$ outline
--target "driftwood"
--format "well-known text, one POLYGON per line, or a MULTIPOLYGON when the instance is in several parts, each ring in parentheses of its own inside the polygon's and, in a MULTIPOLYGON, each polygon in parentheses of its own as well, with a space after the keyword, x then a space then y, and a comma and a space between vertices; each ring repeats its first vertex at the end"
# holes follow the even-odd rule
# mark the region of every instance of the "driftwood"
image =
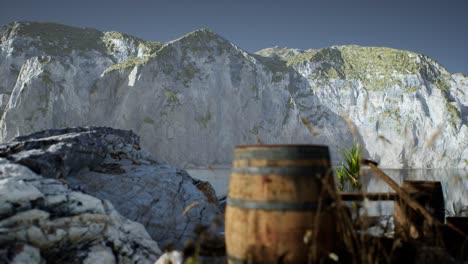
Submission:
MULTIPOLYGON (((412 199, 403 189, 399 187, 397 183, 371 162, 361 161, 367 165, 379 176, 391 187, 402 200, 407 203, 407 205, 420 214, 427 220, 429 225, 439 224, 440 226, 444 224, 436 219, 422 206, 417 202, 412 199)), ((461 235, 466 238, 468 236, 464 232, 454 225, 448 221, 447 226, 449 227, 461 235)))

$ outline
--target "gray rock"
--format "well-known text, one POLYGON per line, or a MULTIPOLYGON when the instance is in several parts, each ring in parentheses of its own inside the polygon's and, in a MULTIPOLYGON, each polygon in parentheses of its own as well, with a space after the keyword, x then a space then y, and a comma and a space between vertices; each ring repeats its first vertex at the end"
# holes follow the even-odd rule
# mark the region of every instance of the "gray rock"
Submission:
POLYGON ((183 264, 183 253, 179 251, 170 251, 172 252, 167 252, 162 255, 155 263, 156 264, 164 264, 168 263, 175 264, 183 264))
POLYGON ((48 130, 35 133, 25 136, 15 138, 8 144, 0 145, 0 156, 12 161, 26 166, 37 173, 47 177, 57 178, 61 178, 87 167, 94 167, 102 163, 109 152, 109 147, 114 147, 110 144, 118 144, 119 140, 131 145, 137 145, 139 139, 136 135, 127 131, 115 130, 108 128, 68 128, 70 129, 52 130, 48 130))
POLYGON ((39 263, 44 263, 44 261, 40 255, 40 251, 38 249, 28 245, 23 245, 19 252, 13 258, 11 262, 13 264, 21 264, 32 263, 36 263, 41 264, 39 263))
POLYGON ((34 247, 27 244, 19 243, 13 243, 6 246, 2 246, 0 250, 0 263, 29 264, 44 264, 45 260, 40 256, 40 250, 34 247))
POLYGON ((0 260, 13 263, 42 263, 46 262, 73 263, 153 263, 161 253, 156 242, 152 240, 142 225, 122 217, 109 202, 72 190, 64 183, 56 179, 44 178, 23 166, 1 158, 0 165, 0 245, 5 245, 0 252, 0 260))
MULTIPOLYGON (((0 145, 0 156, 28 167, 37 173, 47 177, 60 178, 76 191, 67 196, 58 194, 54 198, 59 205, 66 197, 76 199, 88 199, 88 195, 110 201, 121 215, 129 219, 143 224, 153 239, 161 245, 172 243, 178 247, 194 236, 194 231, 197 225, 210 225, 212 220, 222 214, 216 196, 209 183, 194 180, 184 171, 152 160, 149 155, 140 149, 139 137, 134 132, 101 127, 90 127, 88 128, 73 128, 43 131, 26 136, 15 138, 11 143, 0 145)), ((18 197, 18 203, 24 199, 28 200, 42 197, 38 191, 24 186, 16 186, 17 190, 14 195, 18 197)), ((86 204, 92 204, 91 200, 86 204)))
POLYGON ((111 201, 119 212, 130 219, 142 223, 154 239, 162 246, 173 243, 178 247, 194 236, 194 231, 197 225, 210 225, 216 216, 222 214, 219 205, 209 201, 208 197, 195 186, 192 178, 184 171, 162 165, 135 165, 130 162, 120 161, 120 168, 125 172, 116 174, 85 170, 67 177, 67 182, 72 186, 94 196, 111 201))

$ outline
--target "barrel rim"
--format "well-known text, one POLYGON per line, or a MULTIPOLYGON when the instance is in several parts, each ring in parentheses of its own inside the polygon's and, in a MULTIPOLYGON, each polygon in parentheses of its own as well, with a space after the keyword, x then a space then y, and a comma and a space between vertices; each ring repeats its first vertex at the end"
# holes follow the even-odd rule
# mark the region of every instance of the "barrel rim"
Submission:
POLYGON ((312 149, 310 148, 323 149, 327 149, 327 151, 329 147, 327 145, 309 144, 265 144, 260 145, 241 145, 235 146, 235 150, 257 149, 261 149, 282 148, 305 148, 312 149))

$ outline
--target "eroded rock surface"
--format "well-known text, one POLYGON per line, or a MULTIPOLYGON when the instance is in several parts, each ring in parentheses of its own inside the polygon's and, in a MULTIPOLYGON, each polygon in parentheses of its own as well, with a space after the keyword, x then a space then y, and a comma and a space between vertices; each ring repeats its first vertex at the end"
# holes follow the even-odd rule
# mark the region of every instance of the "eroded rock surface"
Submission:
POLYGON ((121 216, 114 208, 111 203, 71 189, 63 181, 43 177, 35 173, 26 167, 1 158, 0 163, 0 249, 0 262, 25 263, 42 263, 46 262, 61 263, 153 263, 161 253, 157 243, 153 241, 142 225, 121 216))
POLYGON ((201 182, 192 178, 184 171, 152 160, 150 155, 140 148, 139 138, 134 132, 102 127, 88 127, 41 131, 30 135, 16 138, 11 142, 0 146, 0 156, 28 167, 36 173, 51 178, 58 178, 66 183, 75 190, 77 195, 82 193, 110 201, 114 206, 124 217, 143 224, 151 236, 155 240, 162 246, 169 243, 174 243, 177 247, 194 236, 194 230, 197 225, 210 225, 212 220, 219 217, 221 213, 216 196, 209 183, 201 182))

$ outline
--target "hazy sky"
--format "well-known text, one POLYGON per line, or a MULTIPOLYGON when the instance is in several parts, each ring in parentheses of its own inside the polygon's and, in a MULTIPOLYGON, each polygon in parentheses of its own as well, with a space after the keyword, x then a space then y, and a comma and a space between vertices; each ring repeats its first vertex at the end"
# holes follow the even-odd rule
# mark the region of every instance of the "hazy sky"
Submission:
POLYGON ((452 72, 462 72, 468 75, 468 0, 342 0, 304 1, 300 0, 270 1, 218 0, 214 1, 192 0, 183 1, 171 0, 166 1, 148 0, 113 0, 109 1, 89 0, 0 0, 0 25, 19 20, 56 22, 75 26, 95 28, 106 31, 113 30, 128 33, 149 40, 168 41, 199 28, 210 28, 250 53, 273 45, 304 49, 353 44, 368 46, 383 46, 410 50, 427 55, 439 62, 452 72))

